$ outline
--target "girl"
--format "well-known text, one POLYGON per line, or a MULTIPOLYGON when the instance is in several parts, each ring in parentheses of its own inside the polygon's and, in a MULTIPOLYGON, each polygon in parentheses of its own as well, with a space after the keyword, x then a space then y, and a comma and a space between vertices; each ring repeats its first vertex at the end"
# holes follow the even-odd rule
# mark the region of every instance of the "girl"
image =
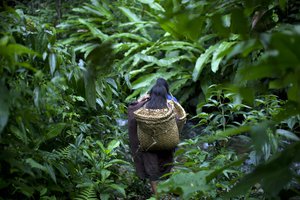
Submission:
POLYGON ((155 84, 150 91, 149 98, 145 99, 141 101, 137 101, 133 103, 128 106, 128 124, 130 145, 131 151, 134 161, 137 174, 141 179, 149 179, 153 193, 156 194, 157 181, 160 180, 163 175, 170 172, 172 168, 174 149, 167 150, 153 151, 141 151, 139 148, 139 144, 137 134, 137 126, 136 121, 134 118, 133 112, 138 109, 144 106, 148 109, 158 109, 167 108, 167 99, 168 93, 166 87, 161 84, 155 84))

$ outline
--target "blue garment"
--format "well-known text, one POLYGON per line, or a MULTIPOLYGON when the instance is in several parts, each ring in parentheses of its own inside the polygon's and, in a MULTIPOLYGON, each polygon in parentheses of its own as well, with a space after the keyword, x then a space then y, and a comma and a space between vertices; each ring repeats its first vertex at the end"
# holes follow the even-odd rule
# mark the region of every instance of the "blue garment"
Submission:
POLYGON ((169 93, 167 96, 167 100, 172 100, 178 103, 178 101, 175 97, 170 95, 169 93))

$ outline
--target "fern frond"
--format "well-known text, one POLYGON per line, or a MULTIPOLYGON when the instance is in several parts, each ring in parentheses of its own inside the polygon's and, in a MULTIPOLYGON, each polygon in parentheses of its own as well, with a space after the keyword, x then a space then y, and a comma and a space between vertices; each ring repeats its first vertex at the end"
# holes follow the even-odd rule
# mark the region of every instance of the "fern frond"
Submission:
POLYGON ((57 155, 59 155, 60 158, 71 159, 71 146, 67 146, 67 147, 62 148, 56 151, 57 155))
POLYGON ((89 186, 91 187, 83 188, 82 190, 78 196, 73 199, 75 200, 97 200, 100 198, 97 198, 97 194, 93 186, 89 186))

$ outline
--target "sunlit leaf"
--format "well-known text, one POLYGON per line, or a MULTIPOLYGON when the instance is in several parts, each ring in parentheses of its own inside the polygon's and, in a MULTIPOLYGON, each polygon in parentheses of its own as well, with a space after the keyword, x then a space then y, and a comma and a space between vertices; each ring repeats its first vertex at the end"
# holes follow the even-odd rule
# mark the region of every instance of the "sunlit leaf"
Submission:
POLYGON ((218 44, 210 46, 198 59, 197 59, 194 70, 193 71, 192 78, 193 76, 193 81, 197 81, 203 69, 208 62, 211 56, 212 56, 212 52, 217 48, 219 44, 218 44))
POLYGON ((181 196, 183 198, 181 199, 186 199, 186 200, 191 198, 195 192, 206 192, 210 190, 212 185, 206 182, 206 177, 209 175, 210 171, 208 170, 206 171, 201 171, 194 173, 184 173, 176 174, 173 176, 168 180, 159 184, 158 188, 158 192, 161 193, 165 192, 168 193, 170 192, 181 196))
POLYGON ((219 67, 219 65, 225 55, 224 51, 225 52, 228 51, 228 50, 231 46, 235 44, 235 42, 229 42, 223 41, 225 42, 222 42, 214 52, 213 55, 211 63, 211 68, 214 73, 216 73, 218 71, 219 67))
POLYGON ((133 39, 139 41, 145 42, 149 42, 150 41, 146 38, 136 34, 126 33, 118 33, 120 34, 115 34, 111 36, 110 35, 107 39, 111 40, 118 39, 125 39, 123 38, 133 39))
POLYGON ((96 7, 93 7, 98 10, 101 14, 105 15, 108 19, 112 18, 113 15, 109 9, 107 9, 106 5, 104 2, 102 6, 99 2, 100 1, 95 0, 91 0, 92 4, 96 7))
POLYGON ((244 57, 248 56, 249 54, 250 53, 255 50, 258 49, 262 48, 261 44, 255 39, 251 39, 247 41, 242 41, 236 44, 228 54, 226 58, 227 60, 237 55, 240 55, 244 57))
POLYGON ((296 141, 299 141, 300 139, 299 137, 292 132, 282 129, 277 129, 276 132, 278 134, 284 136, 289 139, 296 141))
POLYGON ((110 153, 113 149, 117 148, 120 144, 120 141, 115 140, 111 140, 113 141, 110 141, 107 147, 108 153, 110 153))
POLYGON ((141 77, 135 81, 130 85, 132 85, 132 89, 137 89, 145 87, 148 87, 149 88, 154 82, 158 76, 157 74, 148 74, 150 75, 145 75, 141 77))
POLYGON ((50 53, 49 56, 49 60, 50 72, 52 76, 53 76, 53 75, 55 71, 57 62, 56 57, 57 56, 53 53, 50 53))
POLYGON ((149 5, 152 9, 164 12, 165 10, 162 6, 153 0, 139 0, 140 2, 145 4, 149 5))
MULTIPOLYGON (((11 55, 15 54, 19 55, 26 54, 37 55, 37 53, 27 47, 24 46, 20 44, 10 44, 6 47, 5 52, 6 54, 11 55)), ((1 49, 0 54, 2 51, 1 49)))
POLYGON ((87 22, 83 19, 79 18, 81 19, 78 19, 79 22, 87 26, 91 32, 95 37, 97 37, 103 41, 107 39, 108 37, 108 35, 104 33, 100 30, 91 24, 87 22))

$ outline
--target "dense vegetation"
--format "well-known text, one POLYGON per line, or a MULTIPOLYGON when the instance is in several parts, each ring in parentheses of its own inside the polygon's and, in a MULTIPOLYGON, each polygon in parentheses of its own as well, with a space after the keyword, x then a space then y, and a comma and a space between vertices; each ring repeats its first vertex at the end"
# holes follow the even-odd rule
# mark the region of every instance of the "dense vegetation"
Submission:
POLYGON ((207 1, 163 0, 121 0, 117 1, 101 0, 68 0, 62 1, 36 0, 32 1, 4 1, 0 11, 0 140, 0 199, 138 199, 149 198, 148 185, 136 177, 129 152, 126 123, 126 107, 128 103, 148 91, 157 77, 165 77, 170 84, 173 95, 177 97, 189 114, 187 123, 182 134, 182 140, 176 152, 175 168, 168 180, 161 182, 158 189, 161 196, 171 192, 183 199, 292 199, 300 196, 300 140, 300 3, 296 0, 213 0, 207 1))

